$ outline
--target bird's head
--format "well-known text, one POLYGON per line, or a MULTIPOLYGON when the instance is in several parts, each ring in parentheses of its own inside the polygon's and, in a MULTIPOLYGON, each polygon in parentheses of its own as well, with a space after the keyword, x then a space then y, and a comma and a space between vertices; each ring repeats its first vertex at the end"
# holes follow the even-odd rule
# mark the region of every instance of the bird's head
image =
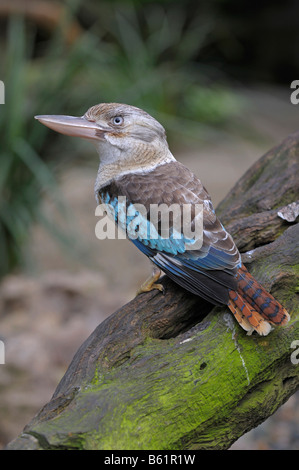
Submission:
POLYGON ((124 104, 112 103, 103 103, 91 107, 82 117, 78 117, 59 115, 45 115, 35 116, 41 123, 52 129, 65 135, 81 137, 92 141, 95 145, 99 153, 102 165, 118 163, 120 166, 133 164, 142 165, 148 163, 149 159, 155 161, 158 157, 158 155, 169 152, 164 128, 157 120, 144 111, 136 107, 124 104))

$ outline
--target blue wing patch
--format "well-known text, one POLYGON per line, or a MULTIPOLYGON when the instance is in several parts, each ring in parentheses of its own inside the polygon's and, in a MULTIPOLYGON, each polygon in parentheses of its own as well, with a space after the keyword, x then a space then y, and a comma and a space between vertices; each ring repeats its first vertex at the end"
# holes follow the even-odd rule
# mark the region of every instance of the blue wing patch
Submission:
MULTIPOLYGON (((175 237, 170 231, 169 238, 162 238, 158 233, 153 237, 151 232, 153 228, 146 214, 136 208, 136 204, 119 204, 119 198, 110 199, 107 193, 102 201, 110 206, 110 214, 121 228, 125 230, 130 241, 155 264, 171 278, 183 287, 215 304, 228 303, 228 289, 236 289, 235 273, 241 261, 236 256, 236 249, 233 243, 231 251, 217 248, 209 238, 210 232, 207 233, 205 243, 200 250, 187 250, 186 244, 190 243, 190 239, 175 237)), ((225 233, 224 227, 222 232, 220 226, 220 231, 213 233, 213 238, 218 236, 221 242, 225 233)))

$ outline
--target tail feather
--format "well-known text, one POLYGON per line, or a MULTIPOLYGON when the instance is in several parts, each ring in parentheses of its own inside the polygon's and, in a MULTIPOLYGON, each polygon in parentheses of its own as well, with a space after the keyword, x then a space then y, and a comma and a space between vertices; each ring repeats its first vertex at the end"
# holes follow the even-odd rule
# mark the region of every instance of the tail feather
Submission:
POLYGON ((250 323, 242 312, 231 299, 230 301, 229 299, 228 306, 231 311, 242 328, 246 331, 248 335, 251 335, 254 330, 250 323))
POLYGON ((260 335, 267 335, 271 330, 271 324, 276 325, 283 325, 287 323, 290 317, 288 313, 276 299, 269 293, 265 289, 247 270, 243 264, 237 274, 237 278, 238 286, 237 291, 230 290, 229 293, 230 300, 228 306, 242 327, 250 334, 253 330, 257 331, 260 335))
POLYGON ((262 315, 253 308, 237 293, 233 291, 229 292, 231 304, 229 303, 228 305, 237 320, 244 329, 250 334, 255 330, 259 335, 266 336, 271 330, 271 326, 269 322, 264 319, 262 315), (237 307, 235 311, 232 310, 231 305, 237 307), (242 323, 239 322, 239 318, 241 315, 242 323), (249 323, 250 328, 247 327, 249 323))

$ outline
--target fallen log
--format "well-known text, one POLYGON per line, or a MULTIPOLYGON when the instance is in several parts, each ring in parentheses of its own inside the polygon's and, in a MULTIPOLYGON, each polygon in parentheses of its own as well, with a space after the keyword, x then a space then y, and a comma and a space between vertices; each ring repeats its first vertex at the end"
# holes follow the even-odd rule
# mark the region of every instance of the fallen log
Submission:
POLYGON ((236 241, 248 270, 290 311, 291 319, 286 327, 275 328, 267 337, 247 336, 235 321, 226 307, 214 307, 207 302, 185 291, 165 277, 161 280, 165 288, 165 296, 157 291, 141 294, 101 323, 79 349, 51 399, 6 449, 103 449, 107 450, 156 449, 227 449, 239 437, 266 419, 299 388, 299 306, 298 291, 299 267, 299 225, 296 221, 299 205, 299 132, 290 136, 255 163, 238 182, 218 208, 217 213, 236 241))

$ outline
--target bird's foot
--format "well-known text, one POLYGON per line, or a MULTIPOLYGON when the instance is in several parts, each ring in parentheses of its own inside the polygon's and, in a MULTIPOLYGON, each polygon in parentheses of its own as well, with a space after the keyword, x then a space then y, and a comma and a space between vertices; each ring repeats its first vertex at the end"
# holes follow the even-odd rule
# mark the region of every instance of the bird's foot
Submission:
POLYGON ((160 290, 164 295, 165 291, 164 286, 161 284, 155 282, 159 280, 159 279, 161 275, 161 271, 157 269, 155 269, 152 274, 140 287, 136 294, 137 295, 138 295, 145 292, 149 292, 155 289, 160 290))

